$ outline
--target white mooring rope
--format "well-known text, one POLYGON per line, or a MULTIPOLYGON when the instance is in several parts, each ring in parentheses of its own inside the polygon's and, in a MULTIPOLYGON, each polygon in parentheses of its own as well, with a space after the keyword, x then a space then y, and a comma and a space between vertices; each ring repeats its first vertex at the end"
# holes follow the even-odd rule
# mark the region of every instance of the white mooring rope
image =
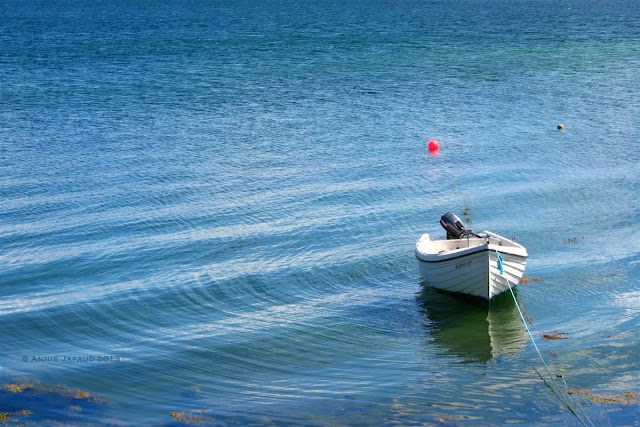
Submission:
MULTIPOLYGON (((568 409, 580 422, 580 423, 586 427, 595 425, 589 418, 584 410, 578 405, 584 417, 588 421, 588 425, 578 414, 577 411, 572 407, 571 403, 562 391, 556 382, 535 341, 517 301, 516 297, 504 271, 502 255, 496 250, 498 260, 497 262, 500 275, 505 279, 512 296, 517 309, 529 336, 537 353, 541 360, 548 375, 564 403, 568 409)), ((565 380, 565 386, 567 385, 565 380)))

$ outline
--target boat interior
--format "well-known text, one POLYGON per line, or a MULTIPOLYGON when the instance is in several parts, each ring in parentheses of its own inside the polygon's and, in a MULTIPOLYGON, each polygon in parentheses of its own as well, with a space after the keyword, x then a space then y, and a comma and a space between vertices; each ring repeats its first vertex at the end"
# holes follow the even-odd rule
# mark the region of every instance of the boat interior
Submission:
POLYGON ((465 249, 489 245, 513 247, 520 247, 516 243, 503 238, 493 233, 485 231, 481 235, 465 228, 460 218, 451 212, 447 212, 441 217, 440 222, 441 226, 446 230, 447 236, 446 240, 432 240, 428 234, 423 235, 417 243, 417 249, 424 254, 438 254, 461 249, 465 249))
POLYGON ((443 253, 446 252, 459 249, 464 249, 482 246, 489 244, 500 246, 518 246, 513 242, 503 238, 487 231, 483 233, 485 237, 466 237, 458 239, 432 240, 428 234, 423 235, 419 241, 417 246, 420 252, 427 254, 443 253))

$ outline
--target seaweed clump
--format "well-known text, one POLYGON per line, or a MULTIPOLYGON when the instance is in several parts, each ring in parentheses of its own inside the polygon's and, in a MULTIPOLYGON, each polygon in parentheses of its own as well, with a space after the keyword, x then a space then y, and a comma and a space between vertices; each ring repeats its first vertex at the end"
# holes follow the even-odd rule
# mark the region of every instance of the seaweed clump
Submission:
POLYGON ((211 410, 209 409, 204 409, 196 413, 184 411, 180 412, 176 411, 171 413, 170 417, 174 419, 175 421, 187 424, 198 424, 203 422, 208 423, 212 423, 216 421, 213 417, 201 416, 211 410))
POLYGON ((98 418, 102 415, 105 408, 106 400, 81 390, 71 388, 61 384, 45 384, 23 380, 14 380, 14 382, 0 385, 0 401, 6 406, 0 409, 0 427, 22 425, 64 425, 78 423, 78 413, 82 412, 84 417, 98 418))
POLYGON ((29 389, 33 388, 33 385, 29 384, 18 384, 20 385, 14 384, 5 384, 7 385, 3 385, 3 388, 10 391, 11 392, 16 393, 20 393, 27 389, 29 389))
POLYGON ((527 285, 532 283, 533 282, 541 282, 544 280, 542 279, 536 278, 532 278, 526 275, 523 275, 519 282, 520 285, 527 285))
POLYGON ((9 413, 7 412, 0 412, 0 423, 3 425, 7 425, 8 422, 21 422, 20 417, 30 416, 33 412, 29 410, 23 410, 9 413))
POLYGON ((638 395, 630 391, 625 391, 624 395, 602 394, 596 394, 592 393, 587 390, 567 390, 567 394, 572 395, 581 395, 596 403, 615 405, 633 405, 639 403, 638 399, 638 395))
POLYGON ((24 383, 20 384, 6 384, 1 387, 13 393, 21 393, 27 390, 39 394, 52 394, 64 398, 69 398, 88 401, 94 403, 102 403, 103 399, 80 390, 72 389, 64 385, 50 385, 24 383))
POLYGON ((463 211, 463 214, 465 218, 465 223, 466 221, 467 225, 471 226, 472 224, 469 208, 466 205, 463 211))
POLYGON ((584 241, 584 237, 572 237, 574 238, 569 238, 563 243, 568 244, 579 244, 583 239, 584 241))
POLYGON ((200 420, 198 416, 194 414, 183 412, 173 412, 169 415, 175 420, 184 423, 189 424, 193 424, 200 423, 200 420))
POLYGON ((542 338, 548 341, 555 340, 565 340, 569 339, 568 334, 566 333, 553 333, 551 334, 544 334, 543 333, 542 338))

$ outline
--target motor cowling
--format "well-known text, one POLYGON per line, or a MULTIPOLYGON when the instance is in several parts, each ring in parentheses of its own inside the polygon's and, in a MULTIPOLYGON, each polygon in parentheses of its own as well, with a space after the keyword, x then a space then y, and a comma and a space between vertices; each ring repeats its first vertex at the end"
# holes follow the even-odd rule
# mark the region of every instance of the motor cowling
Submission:
POLYGON ((467 231, 463 225, 459 217, 449 211, 442 216, 440 220, 441 226, 446 230, 447 234, 447 239, 458 239, 467 234, 467 231))

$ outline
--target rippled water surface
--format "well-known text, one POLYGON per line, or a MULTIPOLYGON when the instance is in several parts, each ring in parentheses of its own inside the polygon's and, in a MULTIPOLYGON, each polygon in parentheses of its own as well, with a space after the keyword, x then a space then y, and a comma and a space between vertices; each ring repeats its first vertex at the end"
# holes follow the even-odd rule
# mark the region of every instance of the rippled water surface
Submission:
POLYGON ((549 0, 377 1, 137 1, 5 1, 0 14, 0 383, 0 412, 11 414, 8 423, 157 425, 197 421, 224 424, 385 424, 580 424, 553 389, 510 295, 488 308, 423 288, 412 249, 421 233, 444 234, 437 221, 444 212, 468 209, 473 227, 516 238, 530 251, 527 273, 532 283, 518 287, 516 295, 544 357, 564 390, 584 392, 569 396, 583 418, 597 425, 639 425, 640 343, 640 205, 640 9, 634 1, 549 0), (433 137, 441 142, 439 156, 429 155, 425 144, 433 137), (568 339, 544 341, 543 333, 568 339))

